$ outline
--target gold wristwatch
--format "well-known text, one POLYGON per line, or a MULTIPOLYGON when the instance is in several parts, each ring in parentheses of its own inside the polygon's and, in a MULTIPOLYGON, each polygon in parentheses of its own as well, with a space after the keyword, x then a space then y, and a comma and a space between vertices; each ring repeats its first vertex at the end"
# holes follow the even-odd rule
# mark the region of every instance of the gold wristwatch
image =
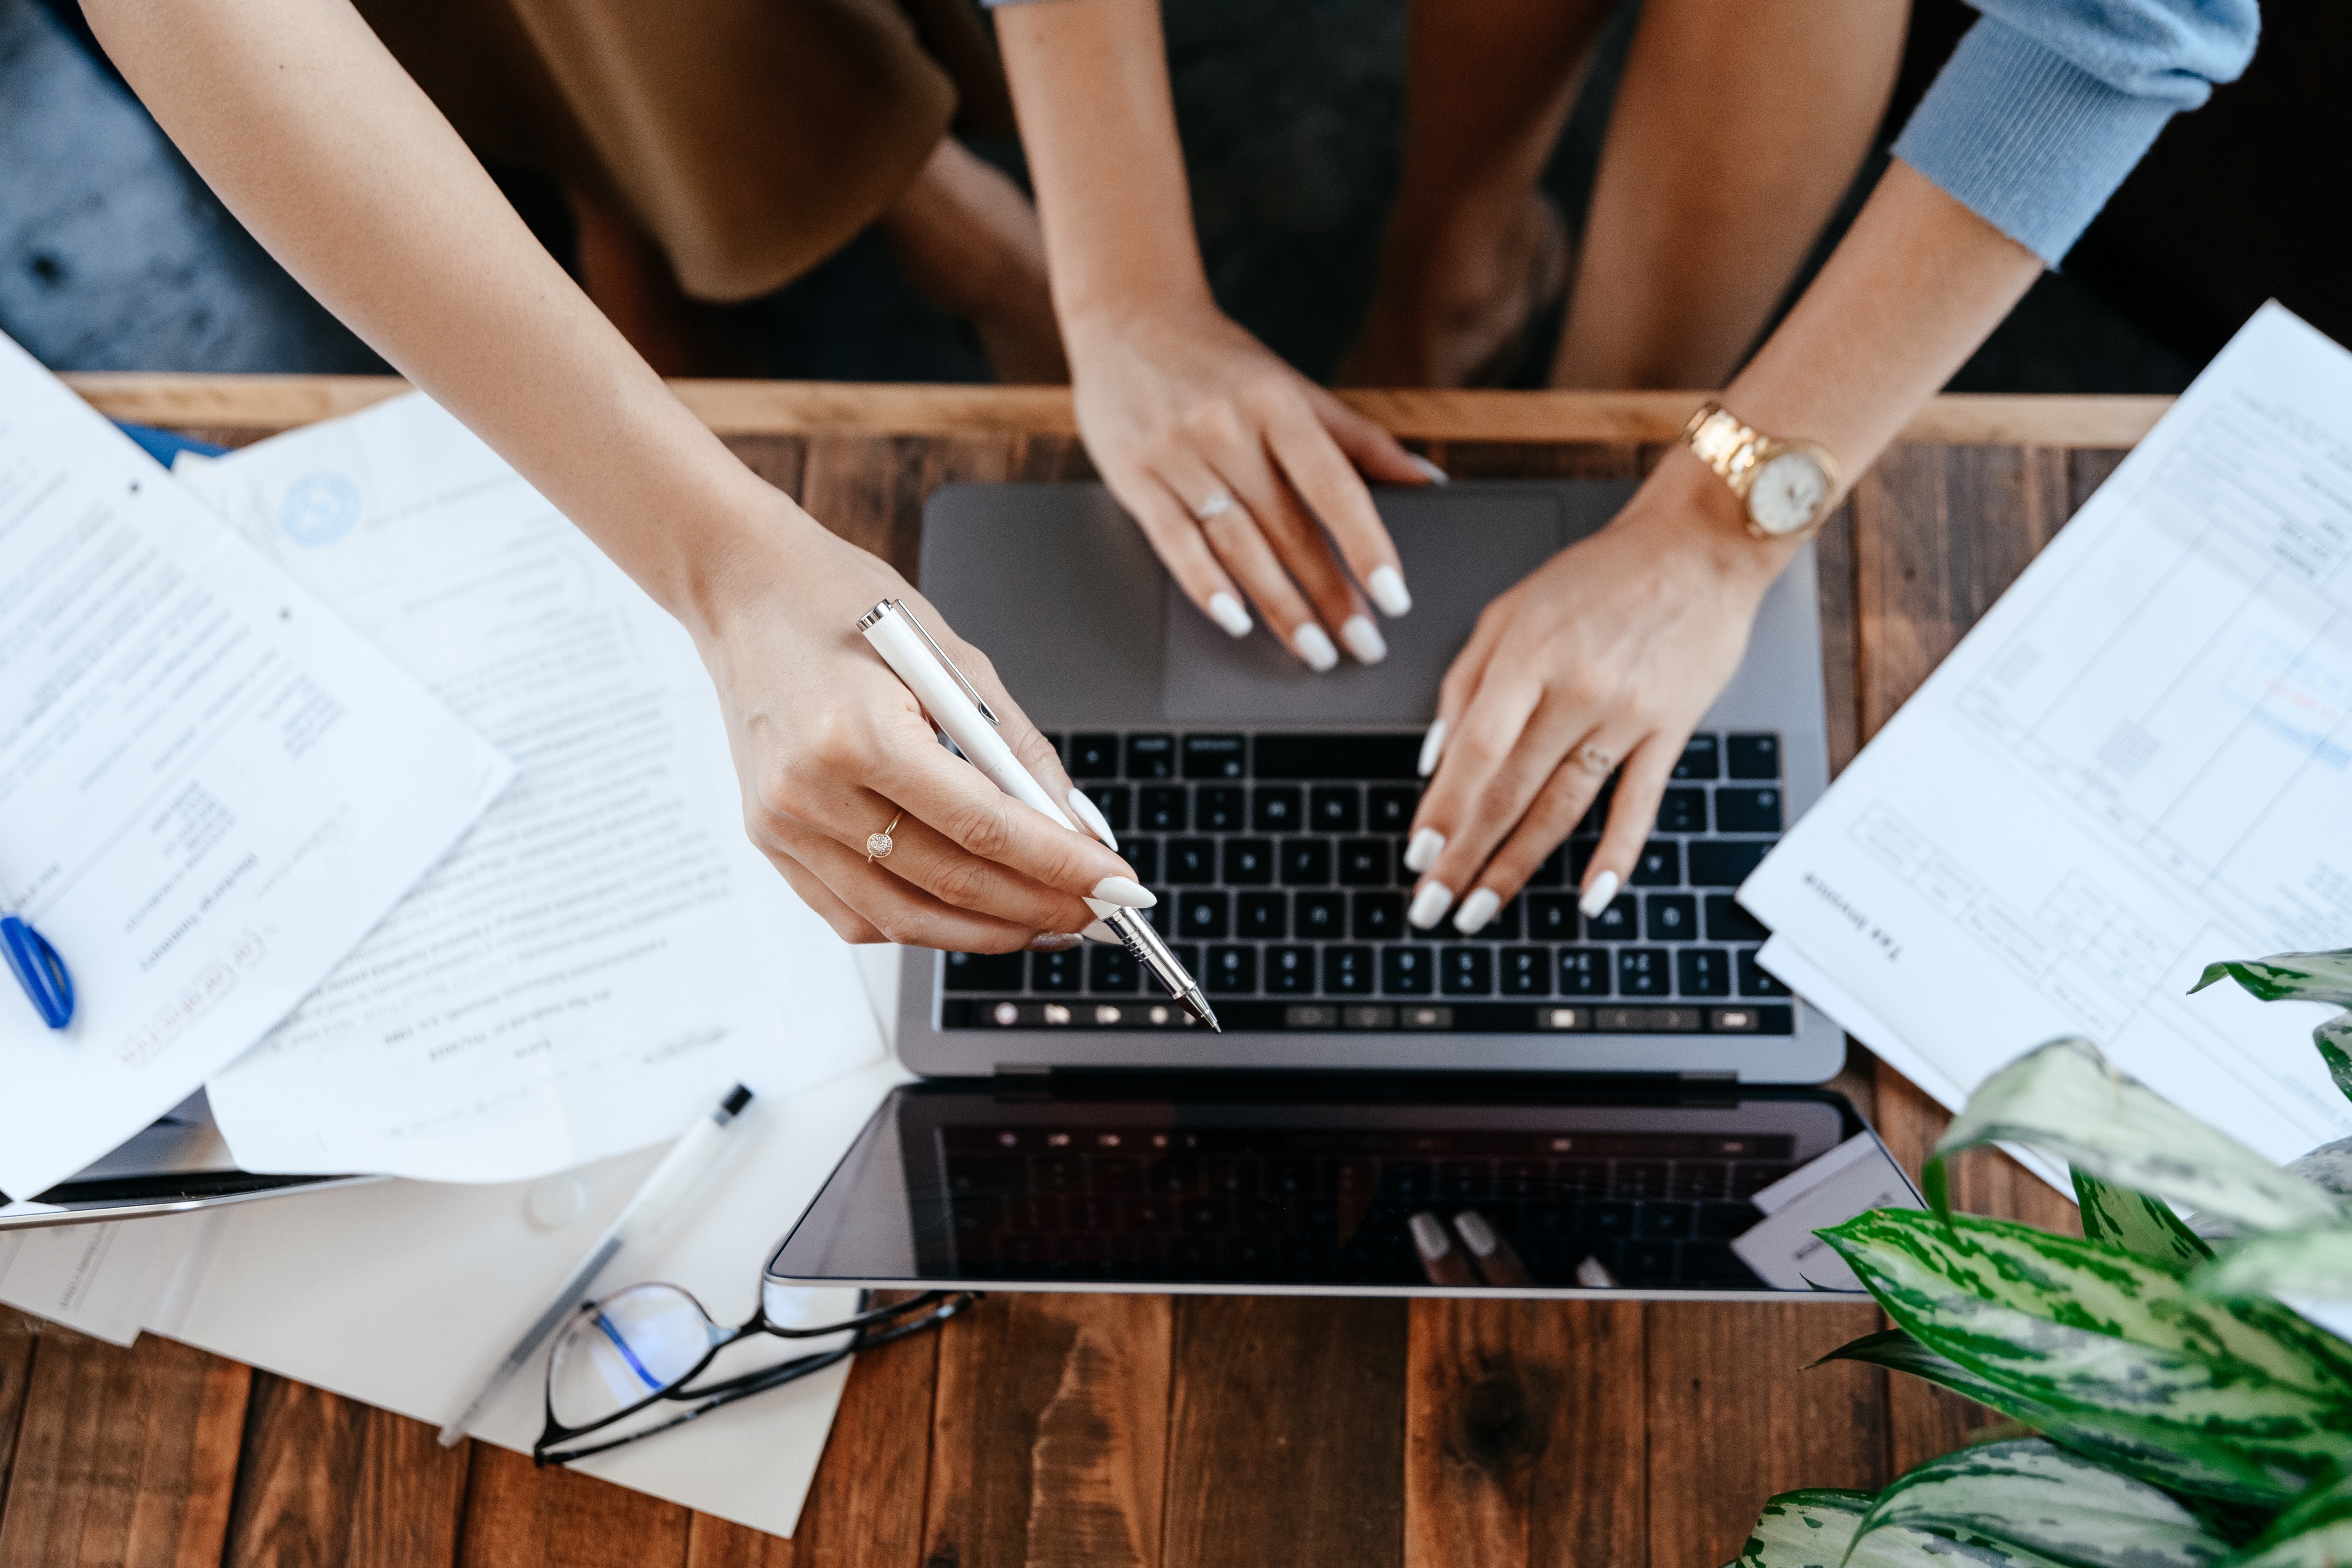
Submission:
POLYGON ((1711 400, 1695 412, 1682 432, 1682 442, 1722 478, 1745 505, 1748 532, 1759 539, 1802 541, 1817 533, 1827 521, 1839 484, 1839 468, 1832 455, 1815 442, 1763 437, 1711 400))

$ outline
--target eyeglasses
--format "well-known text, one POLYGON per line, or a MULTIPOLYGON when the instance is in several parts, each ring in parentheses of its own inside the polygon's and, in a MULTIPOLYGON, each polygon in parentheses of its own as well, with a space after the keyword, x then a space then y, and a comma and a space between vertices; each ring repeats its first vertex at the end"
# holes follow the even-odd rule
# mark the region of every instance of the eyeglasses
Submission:
POLYGON ((731 1330, 719 1327, 693 1295, 674 1284, 643 1283, 583 1306, 556 1337, 547 1373, 545 1426, 533 1449, 534 1463, 561 1465, 633 1443, 687 1423, 714 1409, 812 1374, 857 1353, 940 1325, 981 1299, 972 1291, 928 1291, 899 1302, 875 1308, 869 1291, 860 1291, 855 1316, 815 1326, 794 1326, 771 1315, 769 1291, 763 1281, 760 1306, 750 1321, 731 1330), (836 1342, 775 1364, 698 1384, 697 1381, 725 1349, 759 1335, 793 1341, 835 1339, 836 1342), (640 1422, 624 1434, 588 1443, 579 1441, 631 1421, 640 1422))

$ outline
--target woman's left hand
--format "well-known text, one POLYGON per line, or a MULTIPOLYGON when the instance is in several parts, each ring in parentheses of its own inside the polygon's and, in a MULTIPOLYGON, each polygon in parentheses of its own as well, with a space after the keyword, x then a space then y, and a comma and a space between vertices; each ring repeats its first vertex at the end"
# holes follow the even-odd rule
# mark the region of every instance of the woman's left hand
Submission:
POLYGON ((1487 606, 1445 678, 1422 770, 1435 772, 1416 814, 1405 862, 1420 873, 1408 919, 1426 930, 1452 910, 1462 931, 1484 927, 1585 815, 1609 775, 1622 766, 1602 835, 1580 885, 1586 914, 1597 913, 1629 878, 1651 831, 1664 790, 1695 726, 1738 667, 1761 596, 1796 547, 1749 538, 1738 498, 1695 458, 1673 451, 1621 514, 1603 531, 1568 548, 1487 606))

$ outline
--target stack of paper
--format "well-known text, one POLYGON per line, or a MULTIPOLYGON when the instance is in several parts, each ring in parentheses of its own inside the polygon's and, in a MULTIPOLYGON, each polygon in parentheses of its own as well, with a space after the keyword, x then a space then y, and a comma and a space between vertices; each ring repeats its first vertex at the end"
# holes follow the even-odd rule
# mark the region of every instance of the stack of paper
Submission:
POLYGON ((1740 889, 1740 900, 1774 931, 1760 961, 1922 1088, 1954 1108, 1995 1068, 2046 1038, 2073 1034, 2094 1039, 2120 1068, 2254 1148, 2283 1161, 2352 1131, 2352 1107, 2330 1082, 2309 1037, 2323 1010, 2308 1004, 2256 1004, 2231 986, 2186 994, 2207 962, 2352 945, 2352 357, 2276 305, 2255 317, 1740 889))

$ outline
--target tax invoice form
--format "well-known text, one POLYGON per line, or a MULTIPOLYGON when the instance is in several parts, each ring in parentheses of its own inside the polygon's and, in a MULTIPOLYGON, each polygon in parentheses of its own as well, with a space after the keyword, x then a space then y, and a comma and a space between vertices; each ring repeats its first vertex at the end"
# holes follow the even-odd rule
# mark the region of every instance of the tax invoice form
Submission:
POLYGON ((2352 356, 2275 305, 2261 310, 1749 879, 1738 897, 1775 931, 1762 960, 1939 1099, 1955 1105, 1997 1067, 2049 1037, 2080 1034, 2176 1103, 2281 1161, 2352 1131, 2352 1107, 2330 1082, 2309 1033, 2332 1010, 2298 1003, 2255 1004, 2230 984, 2186 994, 2207 962, 2352 945, 2352 356))
POLYGON ((0 337, 0 898, 21 909, 58 948, 78 984, 79 1012, 68 1030, 50 1031, 12 985, 0 981, 0 1193, 29 1198, 99 1157, 180 1101, 283 1018, 467 830, 511 774, 495 749, 310 593, 257 554, 136 447, 7 340, 0 337))
POLYGON ((506 463, 427 398, 413 395, 269 440, 190 471, 190 483, 509 752, 521 771, 514 785, 459 847, 277 1033, 208 1086, 213 1113, 240 1165, 257 1171, 352 1169, 458 1182, 519 1180, 672 1137, 740 1079, 770 1100, 879 1058, 882 1042, 847 949, 750 844, 715 689, 687 633, 506 463))

